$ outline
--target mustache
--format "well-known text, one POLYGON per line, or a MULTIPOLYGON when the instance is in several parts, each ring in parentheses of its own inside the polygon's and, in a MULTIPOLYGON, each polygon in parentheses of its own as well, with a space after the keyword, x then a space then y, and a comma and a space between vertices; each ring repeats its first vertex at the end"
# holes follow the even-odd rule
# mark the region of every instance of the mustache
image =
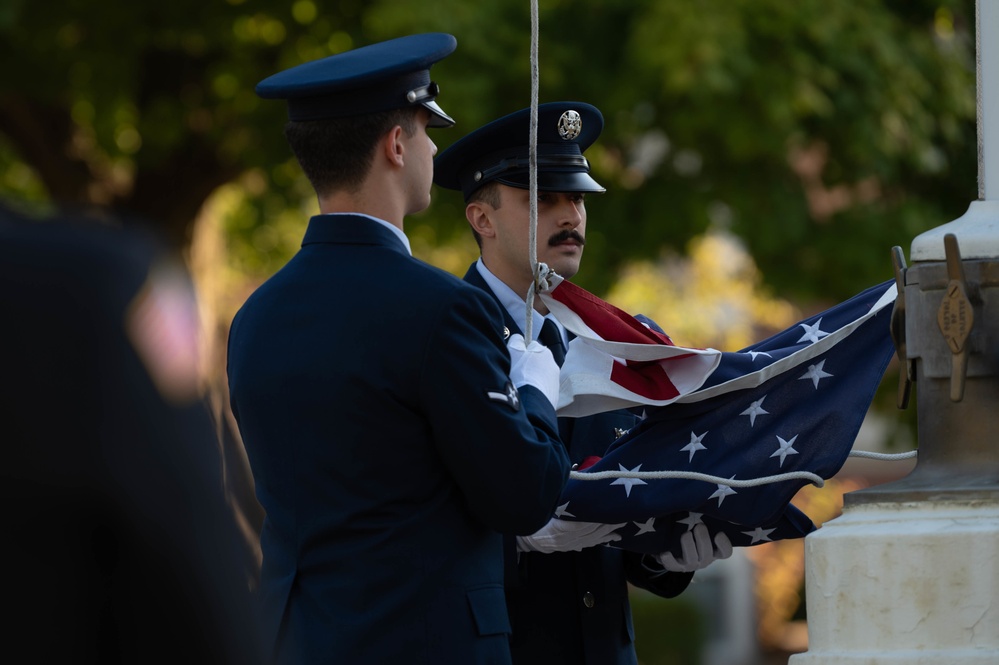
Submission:
POLYGON ((553 246, 571 239, 576 241, 581 246, 585 245, 585 240, 583 236, 574 229, 565 229, 551 236, 548 242, 549 246, 553 246))

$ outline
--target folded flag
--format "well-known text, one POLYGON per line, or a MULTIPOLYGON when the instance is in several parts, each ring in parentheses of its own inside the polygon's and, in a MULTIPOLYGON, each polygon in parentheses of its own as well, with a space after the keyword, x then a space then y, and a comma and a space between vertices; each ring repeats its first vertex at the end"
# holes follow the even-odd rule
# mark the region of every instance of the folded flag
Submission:
MULTIPOLYGON (((564 281, 555 283, 542 297, 576 338, 570 343, 561 382, 575 391, 566 406, 586 404, 585 413, 644 404, 647 418, 616 441, 598 462, 582 472, 573 472, 556 514, 562 518, 605 523, 627 523, 616 546, 635 551, 657 553, 668 549, 678 556, 678 536, 700 521, 713 533, 724 531, 735 546, 748 546, 779 539, 801 537, 815 528, 810 519, 789 502, 804 484, 830 478, 843 466, 894 350, 889 333, 889 319, 896 292, 894 280, 883 283, 739 352, 715 352, 674 347, 669 358, 636 358, 635 346, 672 346, 624 313, 593 304, 595 297, 564 281), (623 397, 621 374, 651 363, 657 363, 676 388, 676 395, 665 398, 659 384, 647 395, 635 390, 623 397), (586 381, 574 381, 565 372, 579 369, 596 350, 611 348, 619 376, 587 374, 586 381), (711 357, 712 369, 694 388, 675 378, 669 362, 711 357), (605 332, 624 332, 628 340, 609 347, 605 332), (625 321, 593 326, 591 320, 613 316, 625 321), (583 363, 572 364, 572 355, 583 349, 583 363), (716 477, 708 482, 698 474, 716 477)), ((651 383, 643 378, 629 384, 640 387, 651 383)))
POLYGON ((554 316, 576 336, 570 342, 561 373, 558 415, 564 417, 579 417, 638 405, 663 406, 699 388, 718 366, 722 354, 718 350, 677 347, 666 334, 651 328, 619 309, 551 272, 548 277, 548 289, 541 292, 540 296, 554 316))

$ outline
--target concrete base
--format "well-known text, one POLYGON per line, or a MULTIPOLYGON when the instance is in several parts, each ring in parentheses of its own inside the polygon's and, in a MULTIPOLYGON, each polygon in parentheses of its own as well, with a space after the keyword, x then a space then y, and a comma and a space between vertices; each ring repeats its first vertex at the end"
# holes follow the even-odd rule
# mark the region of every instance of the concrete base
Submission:
POLYGON ((989 665, 997 665, 996 655, 994 651, 970 650, 918 651, 900 651, 888 653, 878 652, 865 652, 826 654, 813 654, 811 652, 790 656, 789 665, 989 665))
POLYGON ((999 501, 960 501, 863 504, 849 509, 806 538, 806 581, 809 651, 790 658, 789 665, 994 665, 999 663, 999 501))

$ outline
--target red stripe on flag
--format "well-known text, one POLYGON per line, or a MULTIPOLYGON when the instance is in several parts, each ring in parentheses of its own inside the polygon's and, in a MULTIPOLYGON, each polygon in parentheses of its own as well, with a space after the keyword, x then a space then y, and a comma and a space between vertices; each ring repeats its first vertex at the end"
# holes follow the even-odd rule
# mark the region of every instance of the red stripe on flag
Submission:
POLYGON ((630 315, 568 281, 562 281, 556 288, 549 292, 549 296, 563 304, 577 314, 586 324, 591 329, 604 340, 618 342, 645 344, 674 345, 670 338, 647 327, 630 315))
POLYGON ((652 400, 666 400, 673 399, 679 396, 679 392, 660 364, 654 362, 650 363, 629 362, 626 366, 616 362, 612 366, 610 380, 631 392, 652 400))

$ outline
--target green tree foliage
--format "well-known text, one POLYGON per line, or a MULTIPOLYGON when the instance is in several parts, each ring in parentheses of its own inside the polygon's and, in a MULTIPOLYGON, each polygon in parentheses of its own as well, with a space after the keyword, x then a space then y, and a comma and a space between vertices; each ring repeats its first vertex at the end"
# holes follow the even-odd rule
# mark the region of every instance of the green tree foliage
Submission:
POLYGON ((96 206, 150 220, 161 226, 167 236, 182 245, 189 241, 191 227, 203 203, 218 188, 254 168, 266 168, 275 190, 284 195, 289 178, 282 178, 281 165, 290 159, 280 131, 285 115, 280 105, 261 103, 252 87, 265 76, 287 66, 354 46, 354 38, 360 38, 361 3, 342 2, 335 13, 319 18, 317 6, 308 0, 289 2, 246 0, 177 0, 167 3, 71 0, 44 2, 9 0, 0 18, 0 61, 4 74, 0 87, 0 130, 11 153, 31 166, 50 200, 76 206, 96 206))
MULTIPOLYGON (((626 258, 654 258, 666 247, 681 251, 691 238, 714 226, 742 236, 771 287, 787 296, 837 299, 890 276, 888 248, 960 215, 976 196, 974 0, 541 0, 540 5, 540 102, 574 98, 596 104, 608 119, 604 135, 588 153, 607 194, 590 197, 587 259, 580 283, 600 293, 608 288, 626 258)), ((254 96, 254 84, 282 67, 410 32, 443 31, 457 35, 458 51, 433 69, 442 87, 441 104, 459 121, 456 128, 433 134, 441 149, 484 122, 530 104, 530 1, 423 0, 174 0, 168 3, 5 0, 0 16, 0 191, 9 197, 98 206, 154 219, 182 246, 205 200, 223 184, 239 183, 246 197, 232 231, 254 246, 254 232, 311 198, 282 139, 283 105, 254 96)), ((414 233, 429 229, 437 240, 467 239, 460 195, 437 191, 432 208, 409 222, 414 233)), ((286 257, 279 251, 257 268, 270 271, 286 257)))

